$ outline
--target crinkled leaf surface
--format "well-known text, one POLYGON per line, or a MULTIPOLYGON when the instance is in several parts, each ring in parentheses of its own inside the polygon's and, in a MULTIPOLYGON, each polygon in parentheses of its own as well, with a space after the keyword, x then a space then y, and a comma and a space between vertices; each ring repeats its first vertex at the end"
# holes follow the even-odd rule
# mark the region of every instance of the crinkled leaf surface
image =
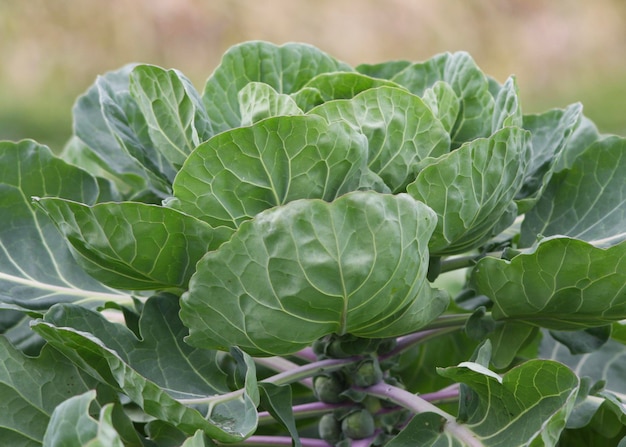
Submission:
POLYGON ((559 234, 591 242, 595 245, 612 245, 626 239, 626 139, 615 136, 600 140, 593 144, 581 155, 575 159, 570 169, 562 171, 554 175, 536 205, 527 215, 522 226, 520 244, 525 247, 533 244, 538 234, 549 236, 559 234))
POLYGON ((147 123, 149 136, 155 148, 176 170, 180 168, 191 151, 199 144, 214 134, 200 95, 186 77, 177 70, 166 70, 159 67, 147 65, 138 65, 130 74, 130 91, 147 123))
POLYGON ((569 169, 580 154, 581 154, 592 144, 602 137, 599 132, 596 126, 590 119, 583 115, 574 129, 568 140, 566 145, 562 151, 555 168, 555 172, 558 172, 564 169, 569 169))
POLYGON ((582 113, 582 105, 574 104, 564 109, 554 109, 541 114, 523 116, 523 127, 531 132, 532 137, 531 141, 532 153, 530 164, 526 171, 524 185, 516 197, 521 214, 532 208, 548 183, 557 164, 561 154, 567 143, 570 136, 578 124, 582 113))
POLYGON ((448 152, 450 143, 448 134, 441 123, 419 97, 399 88, 389 87, 380 87, 367 90, 350 99, 327 102, 313 109, 310 113, 322 116, 330 122, 347 122, 364 134, 368 140, 368 167, 380 176, 393 193, 404 191, 408 183, 414 179, 419 161, 427 157, 437 157, 448 152))
POLYGON ((308 112, 312 108, 324 102, 340 99, 349 99, 366 90, 377 87, 386 86, 401 88, 401 86, 390 81, 371 77, 355 72, 333 72, 319 74, 306 83, 302 89, 292 94, 293 98, 297 102, 301 109, 308 112), (312 96, 311 91, 317 92, 312 96))
POLYGON ((580 240, 564 237, 546 238, 530 252, 516 256, 510 261, 488 257, 479 261, 473 272, 473 279, 476 290, 490 298, 494 303, 492 314, 495 319, 523 321, 533 325, 558 330, 574 330, 603 325, 626 318, 626 241, 606 249, 599 248, 580 240))
POLYGON ((429 208, 404 194, 390 195, 371 192, 354 192, 343 196, 330 203, 319 200, 299 200, 264 212, 242 225, 229 242, 202 258, 190 282, 189 291, 183 295, 181 317, 190 330, 189 342, 198 346, 221 349, 237 346, 254 355, 285 354, 294 352, 327 334, 334 333, 376 338, 398 335, 424 326, 444 310, 447 300, 432 291, 425 278, 428 265, 427 243, 435 223, 435 216, 429 208))
MULTIPOLYGON (((473 432, 481 443, 476 445, 508 447, 534 445, 555 446, 566 420, 574 405, 580 380, 569 368, 557 362, 546 360, 531 360, 512 369, 501 377, 483 367, 479 363, 463 362, 459 366, 439 369, 439 373, 460 383, 466 384, 472 390, 465 395, 464 405, 467 418, 464 422, 464 426, 473 432)), ((450 439, 450 432, 445 432, 441 437, 450 439)))
POLYGON ((46 215, 32 205, 31 196, 56 196, 91 204, 103 198, 107 199, 112 195, 99 187, 105 183, 100 183, 86 172, 55 157, 47 147, 26 140, 18 143, 0 142, 0 214, 3 219, 0 229, 0 298, 3 303, 16 305, 29 309, 45 309, 59 302, 77 302, 96 305, 106 301, 130 302, 130 297, 124 293, 107 288, 86 274, 74 260, 63 239, 54 225, 46 215))
POLYGON ((495 98, 494 110, 492 120, 492 133, 504 127, 514 126, 515 127, 522 127, 523 123, 523 119, 517 84, 515 78, 510 76, 499 91, 495 98))
POLYGON ((269 85, 261 82, 250 82, 240 90, 238 95, 240 107, 241 121, 241 126, 247 126, 269 117, 283 115, 301 115, 303 112, 290 95, 279 93, 269 85))
POLYGON ((41 446, 46 428, 53 410, 66 399, 95 387, 96 382, 63 355, 49 346, 44 347, 40 355, 36 358, 28 357, 13 347, 4 337, 0 337, 0 409, 0 438, 3 444, 12 447, 34 447, 41 446))
POLYGON ((449 84, 443 81, 437 81, 423 92, 422 98, 425 104, 429 106, 435 115, 441 122, 447 133, 451 132, 460 111, 461 103, 454 90, 449 84))
POLYGON ((238 95, 240 90, 250 82, 264 82, 280 93, 291 94, 303 87, 308 81, 320 73, 353 70, 350 66, 338 61, 327 54, 310 45, 297 43, 290 43, 280 46, 260 41, 252 41, 231 47, 224 55, 220 64, 207 81, 203 94, 203 100, 215 132, 221 132, 241 125, 238 95))
POLYGON ((56 407, 52 415, 43 440, 43 447, 81 447, 85 446, 94 447, 123 447, 124 445, 112 422, 112 404, 105 406, 101 411, 99 420, 94 419, 89 413, 89 407, 96 395, 95 391, 89 391, 64 401, 56 407))
POLYGON ((391 80, 405 87, 418 96, 422 96, 427 89, 439 81, 443 81, 449 84, 461 101, 461 108, 451 132, 452 148, 458 147, 465 142, 481 137, 487 137, 491 132, 494 99, 489 90, 489 81, 473 60, 469 54, 465 52, 456 53, 442 53, 424 62, 411 64, 393 76, 391 80))
POLYGON ((175 174, 175 170, 167 160, 155 149, 150 137, 146 120, 130 92, 129 76, 134 66, 128 65, 120 69, 98 77, 95 83, 77 100, 73 110, 74 124, 74 134, 85 145, 76 145, 73 159, 88 165, 95 164, 101 169, 109 173, 121 190, 129 190, 128 194, 134 194, 144 189, 148 189, 158 196, 164 197, 170 194, 170 184, 175 174))
POLYGON ((194 271, 196 262, 208 251, 216 248, 231 236, 232 230, 225 227, 214 229, 203 221, 169 208, 135 202, 103 203, 90 206, 67 200, 52 198, 43 198, 36 202, 55 223, 70 245, 77 261, 87 272, 106 285, 121 289, 140 290, 145 289, 149 290, 173 287, 185 287, 194 271))
POLYGON ((215 227, 223 225, 234 228, 264 210, 299 198, 318 198, 332 200, 340 194, 356 189, 360 186, 363 174, 367 172, 367 141, 364 136, 345 123, 330 124, 324 119, 315 115, 300 116, 279 116, 260 121, 251 126, 234 129, 219 134, 197 148, 189 157, 174 182, 174 198, 168 201, 167 205, 199 218, 215 227))
POLYGON ((151 298, 146 304, 140 322, 141 341, 126 327, 105 320, 97 313, 78 306, 64 305, 54 306, 44 319, 34 323, 33 328, 51 344, 60 350, 75 363, 102 382, 106 383, 125 394, 149 415, 168 422, 190 435, 200 428, 214 439, 233 442, 249 435, 256 429, 256 413, 253 400, 246 394, 236 396, 232 399, 222 398, 216 405, 200 404, 195 408, 180 403, 175 399, 190 399, 194 402, 203 402, 210 396, 227 392, 226 377, 216 365, 216 352, 196 349, 184 343, 183 339, 188 332, 177 317, 178 307, 176 297, 164 295, 151 298), (248 417, 234 418, 235 411, 248 417))
POLYGON ((494 229, 508 226, 515 215, 514 198, 521 187, 530 154, 528 142, 529 137, 528 132, 516 127, 508 127, 497 132, 488 138, 475 140, 446 155, 434 160, 420 171, 415 181, 407 186, 407 192, 415 198, 429 205, 438 215, 437 227, 430 242, 431 251, 438 254, 446 254, 465 251, 478 246, 492 235, 494 229), (501 222, 504 217, 505 223, 501 222))

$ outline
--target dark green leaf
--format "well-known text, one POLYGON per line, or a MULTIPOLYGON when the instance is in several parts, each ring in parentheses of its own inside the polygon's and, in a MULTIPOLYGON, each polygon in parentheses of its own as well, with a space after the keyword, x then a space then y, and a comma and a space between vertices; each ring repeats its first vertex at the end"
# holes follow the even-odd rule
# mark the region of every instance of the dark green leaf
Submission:
POLYGON ((572 354, 582 354, 594 352, 599 349, 609 340, 611 333, 611 326, 607 325, 585 329, 581 331, 550 331, 551 336, 558 341, 568 347, 568 348, 572 354))
POLYGON ((275 420, 279 421, 284 428, 286 428, 293 441, 292 444, 293 447, 299 447, 302 445, 299 439, 299 434, 296 426, 292 408, 293 404, 291 386, 277 386, 270 383, 265 383, 261 382, 259 385, 261 401, 261 405, 270 413, 275 420))
POLYGON ((190 156, 174 181, 174 198, 168 201, 167 205, 197 217, 215 227, 224 225, 234 228, 264 210, 299 198, 320 198, 329 201, 344 193, 358 188, 367 169, 367 139, 345 123, 330 124, 318 115, 301 116, 280 116, 263 120, 251 126, 235 129, 221 133, 198 147, 190 156))
POLYGON ((473 280, 477 291, 489 297, 494 303, 492 315, 497 320, 512 320, 556 330, 574 330, 603 325, 626 318, 626 241, 605 250, 582 241, 564 237, 546 238, 529 252, 516 256, 510 261, 488 257, 479 261, 473 272, 473 280))
POLYGON ((169 208, 135 202, 105 203, 89 206, 66 200, 45 197, 36 202, 55 223, 70 245, 77 261, 88 273, 106 285, 120 289, 140 290, 145 289, 151 290, 173 287, 185 287, 194 271, 196 262, 208 251, 216 248, 231 236, 232 230, 225 227, 214 229, 203 221, 169 208))
POLYGON ((428 253, 426 245, 434 225, 434 215, 429 208, 404 194, 390 195, 371 192, 353 192, 329 203, 319 200, 300 200, 267 211, 244 223, 228 242, 202 258, 190 283, 189 291, 183 295, 181 317, 190 330, 189 342, 199 346, 224 350, 236 345, 254 355, 293 353, 329 333, 348 334, 369 338, 384 338, 416 330, 428 323, 444 310, 447 300, 431 289, 426 280, 428 253))

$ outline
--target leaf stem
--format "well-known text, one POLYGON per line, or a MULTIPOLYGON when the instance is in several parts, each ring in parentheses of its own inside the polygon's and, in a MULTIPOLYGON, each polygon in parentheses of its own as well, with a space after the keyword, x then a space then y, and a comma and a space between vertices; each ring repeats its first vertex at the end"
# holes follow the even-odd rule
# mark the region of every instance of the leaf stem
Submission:
MULTIPOLYGON (((287 446, 291 447, 293 445, 293 441, 291 437, 281 436, 274 436, 254 435, 240 442, 226 444, 229 446, 263 447, 270 446, 287 446)), ((332 447, 331 445, 321 439, 311 438, 300 438, 300 440, 302 447, 332 447)))
MULTIPOLYGON (((296 419, 300 419, 324 414, 338 408, 348 407, 354 405, 354 402, 349 402, 334 404, 330 404, 317 401, 304 404, 294 405, 292 409, 293 414, 296 419)), ((258 412, 259 424, 269 422, 275 422, 274 418, 266 411, 258 412)))
MULTIPOLYGON (((277 372, 285 372, 292 371, 301 366, 297 364, 286 359, 282 357, 269 357, 265 358, 259 357, 254 358, 255 363, 264 366, 277 372)), ((311 378, 305 378, 301 380, 300 379, 300 383, 305 386, 312 389, 313 385, 311 378)))
POLYGON ((455 417, 444 411, 421 397, 402 389, 383 382, 381 382, 363 390, 367 394, 392 402, 416 413, 433 412, 443 417, 446 421, 444 428, 448 432, 469 447, 483 447, 483 444, 476 438, 474 434, 464 426, 455 421, 455 417))

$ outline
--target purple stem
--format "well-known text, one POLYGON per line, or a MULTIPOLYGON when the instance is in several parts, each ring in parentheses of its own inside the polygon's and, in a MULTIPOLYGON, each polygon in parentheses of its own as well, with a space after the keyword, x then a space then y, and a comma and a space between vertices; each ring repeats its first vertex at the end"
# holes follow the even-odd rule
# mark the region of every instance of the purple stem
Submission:
MULTIPOLYGON (((255 446, 259 447, 270 446, 292 446, 292 438, 283 436, 270 436, 254 435, 236 444, 227 444, 233 446, 245 446, 250 447, 255 446)), ((302 447, 332 447, 331 445, 321 439, 309 438, 300 438, 302 447)))
MULTIPOLYGON (((294 405, 292 409, 295 418, 312 416, 318 414, 329 412, 335 409, 354 405, 354 403, 350 402, 334 404, 330 404, 316 401, 317 402, 305 403, 307 404, 294 405)), ((259 422, 273 419, 269 412, 265 411, 259 413, 259 422)))
POLYGON ((311 347, 307 347, 299 351, 294 354, 293 355, 304 360, 310 361, 312 362, 317 360, 317 356, 316 355, 311 347))
POLYGON ((455 399, 459 397, 459 389, 460 385, 457 383, 445 388, 435 392, 429 393, 420 394, 419 396, 420 398, 429 402, 446 400, 449 399, 455 399))

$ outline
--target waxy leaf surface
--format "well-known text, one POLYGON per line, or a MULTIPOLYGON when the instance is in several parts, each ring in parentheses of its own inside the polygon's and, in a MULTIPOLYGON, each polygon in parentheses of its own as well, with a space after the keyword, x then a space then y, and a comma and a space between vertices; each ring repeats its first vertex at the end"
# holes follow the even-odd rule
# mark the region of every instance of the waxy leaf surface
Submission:
POLYGON ((224 225, 234 228, 264 210, 296 199, 313 198, 332 200, 343 193, 357 189, 361 184, 363 175, 367 172, 367 141, 365 137, 345 123, 330 124, 318 115, 302 116, 279 116, 260 121, 251 126, 230 130, 217 135, 198 147, 190 156, 176 178, 174 184, 174 197, 168 201, 167 205, 203 220, 215 227, 224 225))
POLYGON ((401 89, 392 87, 380 87, 361 92, 352 99, 329 101, 313 109, 310 113, 322 116, 331 123, 348 122, 368 138, 368 165, 371 170, 380 176, 393 193, 403 192, 407 184, 414 179, 417 169, 417 164, 426 157, 437 157, 448 152, 450 143, 448 134, 441 123, 419 97, 401 89))
POLYGON ((603 325, 626 318, 626 241, 604 250, 579 240, 563 237, 547 238, 537 245, 531 252, 515 256, 511 261, 487 257, 479 261, 473 273, 473 279, 476 290, 490 298, 494 303, 492 314, 495 319, 524 321, 529 324, 556 330, 574 330, 603 325))
POLYGON ((571 168, 560 172, 554 175, 536 205, 527 215, 522 226, 522 233, 520 243, 524 246, 531 246, 539 233, 544 236, 564 235, 602 245, 609 246, 626 239, 626 139, 618 137, 608 137, 593 144, 573 162, 571 168))
POLYGON ((26 140, 18 143, 0 142, 0 214, 3 219, 0 229, 0 299, 5 304, 14 304, 23 308, 43 310, 59 302, 79 302, 86 304, 98 305, 105 301, 130 302, 130 297, 124 293, 107 288, 86 274, 74 260, 62 237, 52 222, 44 213, 33 206, 31 196, 50 196, 61 197, 86 203, 94 203, 102 199, 110 200, 111 191, 103 188, 107 183, 100 183, 86 172, 55 157, 47 147, 26 140))
POLYGON ((435 160, 420 171, 415 181, 407 186, 407 192, 416 199, 428 204, 438 215, 437 227, 430 242, 431 251, 438 254, 446 254, 466 251, 477 246, 509 225, 515 216, 515 207, 513 200, 522 185, 525 169, 528 164, 530 153, 528 142, 529 134, 520 128, 508 127, 497 132, 487 139, 477 139, 435 160))
POLYGON ((68 242, 77 261, 88 273, 106 285, 120 289, 139 290, 149 290, 173 287, 185 287, 195 268, 195 263, 208 251, 216 248, 231 236, 232 230, 225 227, 214 229, 204 222, 169 208, 135 202, 103 203, 90 206, 62 199, 44 198, 36 202, 55 223, 68 242))
POLYGON ((350 66, 338 61, 327 54, 312 46, 298 43, 290 43, 280 46, 260 41, 255 41, 234 46, 225 53, 220 64, 207 81, 203 94, 203 100, 215 132, 219 132, 241 126, 241 117, 238 97, 239 91, 251 82, 263 82, 274 88, 277 92, 288 94, 294 93, 304 86, 308 81, 320 73, 353 70, 350 66))
POLYGON ((284 115, 300 115, 304 113, 298 106, 292 97, 286 94, 279 93, 269 85, 261 82, 251 82, 240 90, 238 95, 240 107, 242 126, 247 126, 269 117, 284 115))
POLYGON ((319 200, 301 200, 264 212, 241 226, 229 241, 203 258, 190 282, 189 291, 183 295, 181 317, 190 330, 189 342, 197 346, 222 349, 235 345, 254 355, 283 354, 292 353, 329 333, 346 334, 374 338, 398 335, 424 326, 443 311, 447 301, 432 290, 425 279, 428 263, 427 242, 435 224, 434 215, 429 208, 405 195, 389 195, 370 192, 356 192, 344 195, 330 204, 319 200))

